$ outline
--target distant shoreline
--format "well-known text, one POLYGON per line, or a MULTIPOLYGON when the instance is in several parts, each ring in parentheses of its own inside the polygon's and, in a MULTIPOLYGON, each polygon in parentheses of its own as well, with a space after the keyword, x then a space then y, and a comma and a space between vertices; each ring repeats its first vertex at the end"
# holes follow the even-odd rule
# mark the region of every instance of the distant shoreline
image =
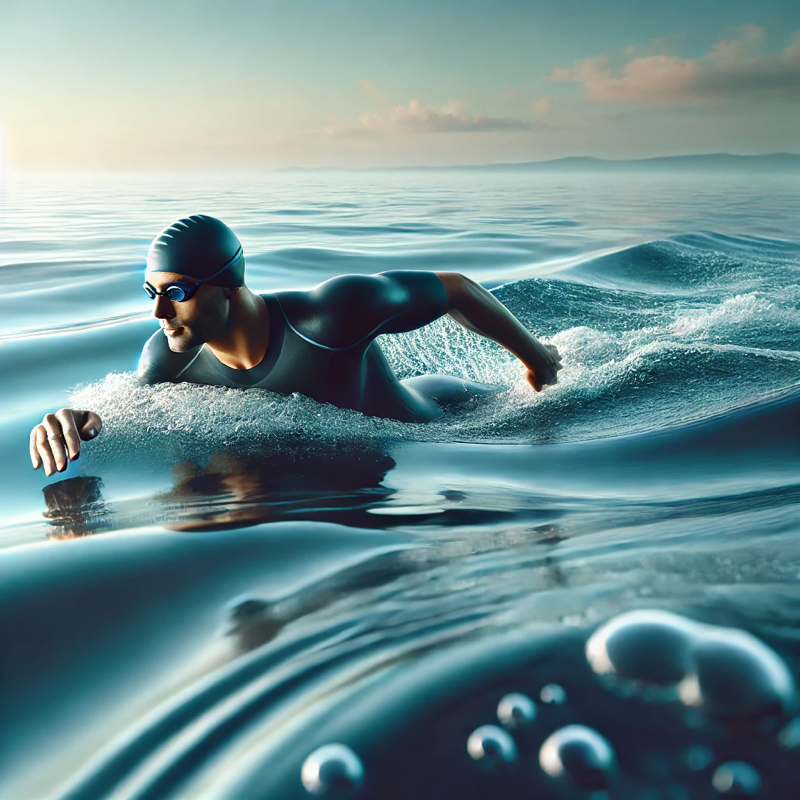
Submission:
POLYGON ((591 172, 636 171, 749 172, 800 171, 800 154, 782 153, 759 155, 736 155, 724 153, 701 155, 664 156, 638 159, 605 159, 583 156, 570 157, 540 161, 470 165, 381 167, 292 167, 275 170, 282 172, 441 172, 461 171, 522 172, 591 172))
MULTIPOLYGON (((636 159, 605 159, 586 156, 576 156, 542 161, 434 166, 419 165, 407 166, 373 166, 357 167, 311 166, 275 167, 241 166, 191 168, 187 167, 170 169, 154 167, 134 169, 90 168, 20 169, 6 169, 6 177, 40 176, 50 178, 59 175, 93 175, 97 176, 132 175, 151 177, 175 175, 247 175, 299 173, 457 173, 461 172, 582 174, 637 173, 670 173, 765 174, 800 173, 800 154, 778 153, 755 155, 738 155, 723 153, 651 157, 636 159)), ((0 171, 0 186, 4 176, 0 171)))

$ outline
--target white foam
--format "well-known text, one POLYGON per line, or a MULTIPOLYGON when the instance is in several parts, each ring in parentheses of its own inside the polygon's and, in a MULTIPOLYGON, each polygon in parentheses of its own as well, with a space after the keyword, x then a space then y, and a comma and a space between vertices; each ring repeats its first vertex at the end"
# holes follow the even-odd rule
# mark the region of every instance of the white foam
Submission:
MULTIPOLYGON (((701 309, 695 309, 678 314, 674 322, 668 326, 665 332, 683 338, 704 338, 715 333, 725 333, 733 327, 751 326, 761 329, 778 325, 800 326, 800 312, 795 308, 782 308, 762 293, 753 292, 746 294, 739 294, 727 299, 716 305, 701 309)), ((791 294, 792 287, 787 287, 787 293, 791 294)))

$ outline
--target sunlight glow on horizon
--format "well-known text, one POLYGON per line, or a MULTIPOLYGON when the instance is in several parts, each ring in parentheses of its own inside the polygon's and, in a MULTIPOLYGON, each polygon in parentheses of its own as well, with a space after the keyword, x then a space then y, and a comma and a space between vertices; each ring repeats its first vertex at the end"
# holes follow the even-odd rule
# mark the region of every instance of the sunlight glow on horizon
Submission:
POLYGON ((8 181, 11 170, 11 165, 7 160, 6 148, 5 144, 6 140, 4 133, 4 127, 1 119, 0 122, 0 186, 5 185, 8 181))
POLYGON ((501 11, 489 0, 397 8, 372 0, 341 0, 329 6, 308 0, 248 2, 224 10, 214 5, 171 6, 147 0, 136 6, 116 0, 77 0, 74 8, 43 0, 49 11, 14 5, 0 28, 0 71, 26 77, 0 85, 4 170, 212 170, 444 166, 548 160, 572 156, 625 159, 681 154, 798 152, 796 95, 800 88, 800 9, 777 0, 764 0, 757 8, 732 0, 723 16, 687 0, 681 0, 646 15, 636 13, 632 0, 620 0, 602 9, 587 6, 577 18, 555 0, 510 1, 501 11))

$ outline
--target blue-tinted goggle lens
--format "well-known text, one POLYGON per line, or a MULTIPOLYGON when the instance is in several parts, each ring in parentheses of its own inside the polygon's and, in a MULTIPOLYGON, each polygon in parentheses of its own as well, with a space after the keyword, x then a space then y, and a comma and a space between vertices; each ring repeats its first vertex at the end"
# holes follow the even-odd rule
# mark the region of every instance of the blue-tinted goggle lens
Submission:
POLYGON ((158 291, 146 281, 143 288, 150 299, 154 299, 158 296, 166 296, 171 302, 182 302, 189 299, 196 289, 201 284, 190 284, 178 282, 172 284, 162 291, 158 291))

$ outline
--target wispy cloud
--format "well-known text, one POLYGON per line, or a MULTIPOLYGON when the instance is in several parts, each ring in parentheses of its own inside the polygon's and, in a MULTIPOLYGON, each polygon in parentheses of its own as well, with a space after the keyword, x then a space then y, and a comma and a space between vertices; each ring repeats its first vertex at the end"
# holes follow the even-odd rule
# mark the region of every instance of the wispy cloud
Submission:
POLYGON ((407 105, 399 104, 385 110, 371 110, 358 118, 357 123, 330 126, 324 132, 330 136, 349 137, 368 136, 404 133, 479 133, 509 131, 521 131, 534 129, 539 124, 512 117, 494 117, 469 113, 457 102, 448 102, 439 109, 430 104, 423 104, 416 100, 412 100, 407 105))
POLYGON ((550 96, 542 96, 533 103, 531 105, 531 109, 536 113, 538 118, 540 119, 546 116, 550 113, 552 105, 550 96))
POLYGON ((379 96, 383 93, 367 78, 362 78, 360 82, 360 88, 366 93, 371 96, 379 96))
POLYGON ((598 103, 646 103, 662 105, 683 105, 713 101, 756 91, 786 99, 800 99, 800 31, 794 33, 790 45, 778 53, 764 55, 761 50, 764 38, 764 29, 748 24, 718 42, 705 57, 689 59, 663 53, 634 57, 616 68, 608 56, 585 59, 570 67, 554 69, 549 78, 555 82, 580 84, 584 87, 586 101, 598 103))

